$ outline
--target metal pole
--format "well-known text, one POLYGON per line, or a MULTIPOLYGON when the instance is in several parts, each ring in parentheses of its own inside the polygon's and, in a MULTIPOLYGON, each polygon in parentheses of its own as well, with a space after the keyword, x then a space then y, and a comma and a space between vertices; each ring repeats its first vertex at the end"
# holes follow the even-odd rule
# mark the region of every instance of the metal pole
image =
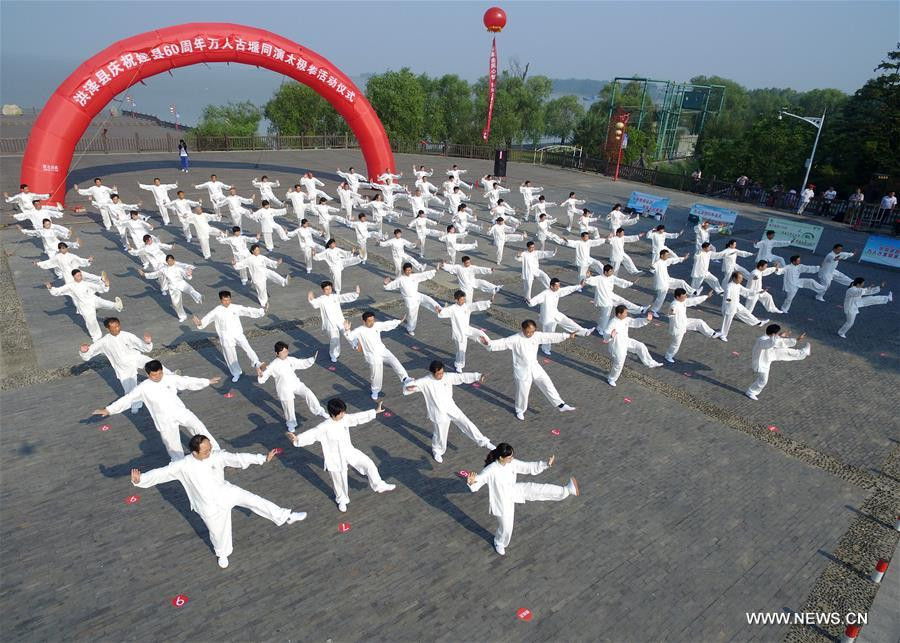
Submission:
POLYGON ((801 192, 806 188, 811 170, 820 134, 824 125, 827 108, 823 111, 823 115, 818 127, 816 135, 806 171, 804 181, 801 187, 801 192))
POLYGON ((614 176, 614 181, 618 181, 619 170, 622 157, 622 142, 624 138, 624 128, 623 130, 623 134, 620 140, 618 153, 615 173, 614 176))

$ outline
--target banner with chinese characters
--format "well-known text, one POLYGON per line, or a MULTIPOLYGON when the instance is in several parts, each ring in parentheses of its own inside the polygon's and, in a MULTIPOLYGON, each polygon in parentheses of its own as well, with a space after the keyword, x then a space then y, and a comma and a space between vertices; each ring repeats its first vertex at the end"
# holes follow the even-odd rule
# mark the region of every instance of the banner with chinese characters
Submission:
POLYGON ((688 219, 689 222, 696 223, 706 220, 722 234, 728 235, 732 234, 733 230, 738 214, 736 210, 700 203, 695 203, 691 208, 688 219))
POLYGON ((896 268, 900 268, 900 239, 896 238, 874 235, 870 235, 859 257, 860 262, 864 261, 874 263, 890 266, 896 268))
POLYGON ((670 199, 651 194, 635 191, 633 191, 626 206, 646 216, 654 216, 663 217, 667 210, 670 199))
POLYGON ((487 118, 485 127, 483 130, 483 140, 487 141, 489 137, 493 108, 495 100, 497 73, 497 63, 496 44, 495 39, 492 39, 492 45, 489 64, 489 98, 487 118))
POLYGON ((814 253, 820 238, 824 227, 775 217, 770 217, 767 222, 766 226, 766 230, 775 230, 775 240, 786 240, 791 241, 791 245, 814 253))

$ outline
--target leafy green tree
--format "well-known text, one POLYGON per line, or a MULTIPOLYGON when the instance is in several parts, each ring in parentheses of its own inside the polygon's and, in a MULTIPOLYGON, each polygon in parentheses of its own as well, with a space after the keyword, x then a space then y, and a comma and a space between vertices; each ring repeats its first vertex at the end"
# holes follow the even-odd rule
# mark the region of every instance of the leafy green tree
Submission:
POLYGON ((430 78, 424 74, 418 77, 425 92, 425 136, 432 141, 445 141, 459 143, 474 143, 479 134, 474 121, 474 107, 471 89, 468 82, 455 75, 445 75, 439 78, 430 78))
POLYGON ((262 117, 262 113, 258 107, 248 101, 237 103, 229 103, 221 106, 213 105, 208 105, 204 108, 201 120, 195 128, 194 133, 201 136, 250 136, 256 134, 259 123, 262 117))
POLYGON ((264 114, 271 124, 271 130, 282 135, 313 135, 348 133, 349 128, 344 120, 326 99, 308 86, 295 82, 282 84, 265 105, 264 114))
POLYGON ((577 96, 567 95, 550 101, 545 106, 546 134, 558 137, 561 144, 565 144, 574 131, 577 124, 585 116, 585 110, 577 96))
POLYGON ((425 132, 425 112, 426 92, 420 80, 406 67, 397 72, 391 71, 369 77, 366 89, 366 95, 384 126, 389 138, 406 142, 420 141, 425 132))

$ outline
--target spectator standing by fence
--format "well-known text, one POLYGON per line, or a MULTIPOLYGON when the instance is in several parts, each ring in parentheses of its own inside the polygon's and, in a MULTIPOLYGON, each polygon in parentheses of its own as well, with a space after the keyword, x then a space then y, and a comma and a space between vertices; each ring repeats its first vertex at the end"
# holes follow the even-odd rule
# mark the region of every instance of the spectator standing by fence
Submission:
POLYGON ((808 184, 801 192, 799 196, 800 201, 797 213, 798 215, 803 213, 805 209, 808 205, 815 195, 814 188, 814 184, 808 184))
POLYGON ((897 205, 897 199, 894 192, 892 191, 882 198, 879 208, 878 216, 873 223, 876 224, 885 224, 889 225, 893 223, 896 229, 896 222, 891 222, 891 216, 897 205))
POLYGON ((186 143, 184 139, 180 139, 178 145, 178 150, 181 166, 181 171, 187 174, 189 166, 189 156, 186 143))

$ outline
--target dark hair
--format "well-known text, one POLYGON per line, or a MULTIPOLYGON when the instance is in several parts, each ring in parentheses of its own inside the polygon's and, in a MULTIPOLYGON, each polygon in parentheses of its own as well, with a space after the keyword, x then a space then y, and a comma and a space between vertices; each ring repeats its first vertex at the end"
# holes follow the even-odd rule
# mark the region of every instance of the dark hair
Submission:
POLYGON ((111 323, 120 323, 120 320, 116 317, 109 317, 103 320, 103 322, 104 327, 108 329, 111 323))
POLYGON ((448 225, 447 225, 446 229, 448 233, 452 230, 454 229, 454 225, 452 223, 448 225))
POLYGON ((627 306, 623 304, 620 304, 615 307, 614 311, 617 316, 626 310, 627 310, 627 306))
POLYGON ((621 203, 615 203, 613 207, 613 209, 621 208, 621 203))
POLYGON ((358 220, 362 220, 366 215, 365 213, 359 213, 358 216, 358 220))
POLYGON ((99 181, 103 182, 102 181, 101 177, 95 177, 93 180, 94 182, 99 181))
POLYGON ((681 296, 682 295, 686 295, 687 291, 683 288, 678 287, 674 291, 674 297, 677 298, 681 296))
POLYGON ((403 263, 401 269, 405 272, 407 268, 412 269, 412 264, 408 262, 404 262, 406 263, 403 263))
POLYGON ((758 260, 756 264, 757 269, 759 269, 768 264, 768 260, 758 260))
POLYGON ((20 184, 20 190, 22 190, 28 187, 28 185, 23 183, 24 184, 20 184))
POLYGON ((623 227, 619 227, 616 231, 616 235, 617 234, 620 232, 624 233, 624 229, 623 227))
POLYGON ((464 291, 457 289, 454 293, 454 299, 458 299, 462 297, 466 296, 466 293, 464 291))
POLYGON ((800 259, 800 255, 792 255, 789 260, 792 263, 796 260, 800 259))
POLYGON ((329 280, 325 280, 320 283, 320 287, 323 291, 326 287, 332 287, 333 290, 333 283, 329 280))
POLYGON ((398 228, 395 228, 393 232, 395 235, 399 233, 400 234, 402 234, 402 230, 398 228))
POLYGON ((765 231, 765 233, 767 236, 771 234, 774 235, 776 231, 769 229, 765 231))
POLYGON ((81 273, 80 269, 76 269, 78 268, 71 270, 71 274, 73 277, 77 274, 81 273))
POLYGON ((165 256, 165 260, 167 261, 171 258, 173 260, 175 260, 174 255, 170 254, 168 254, 165 256))
POLYGON ((60 242, 57 244, 57 248, 60 250, 64 248, 68 248, 68 245, 64 242, 60 242))
POLYGON ((242 229, 238 226, 233 226, 231 229, 232 232, 240 232, 241 230, 242 229))
POLYGON ((521 326, 522 330, 526 330, 525 329, 530 327, 537 328, 537 325, 535 321, 530 319, 527 319, 521 322, 521 326))
POLYGON ((370 310, 368 310, 363 313, 362 312, 362 317, 363 321, 365 321, 375 316, 375 313, 370 310))
POLYGON ((331 248, 332 246, 336 246, 336 240, 333 238, 331 238, 326 241, 325 247, 326 245, 326 248, 331 248))
POLYGON ((261 206, 266 206, 270 205, 270 204, 269 200, 264 199, 262 200, 261 201, 261 206))
POLYGON ((461 262, 470 261, 471 261, 471 257, 467 255, 463 255, 461 258, 461 262))
POLYGON ((276 354, 289 347, 289 346, 286 342, 282 341, 277 341, 274 345, 274 351, 276 354))
POLYGON ((504 442, 499 444, 492 450, 488 454, 485 459, 485 464, 486 466, 502 458, 508 457, 513 455, 514 451, 510 444, 504 442))
POLYGON ((151 239, 152 238, 150 234, 145 234, 144 236, 143 234, 142 240, 145 242, 151 239))
POLYGON ((603 271, 604 273, 614 271, 614 267, 610 264, 605 264, 603 267, 603 271))
POLYGON ((575 192, 574 191, 570 191, 569 196, 570 198, 575 196, 575 192))
POLYGON ((862 277, 858 277, 854 279, 853 280, 850 287, 859 286, 861 286, 865 281, 866 280, 862 277))
POLYGON ((661 231, 665 230, 665 226, 661 224, 656 227, 656 231, 661 231))
POLYGON ((260 245, 255 243, 251 245, 249 250, 251 254, 256 250, 260 248, 260 245))
POLYGON ((590 236, 590 232, 588 231, 582 231, 579 235, 583 238, 588 237, 590 236))
POLYGON ((148 374, 160 371, 164 368, 159 360, 151 360, 146 363, 144 367, 145 371, 148 374))
POLYGON ((326 406, 329 416, 333 418, 346 410, 346 405, 344 401, 339 398, 333 398, 328 401, 326 406))
POLYGON ((555 277, 550 280, 549 285, 551 286, 555 284, 561 283, 559 278, 558 278, 555 277))
POLYGON ((203 442, 210 440, 206 435, 198 433, 191 437, 188 444, 189 449, 191 453, 199 453, 200 448, 203 442))
POLYGON ((780 325, 776 324, 771 324, 766 327, 766 331, 765 331, 767 335, 770 335, 779 333, 781 329, 780 325))
POLYGON ((230 291, 226 290, 221 290, 223 291, 219 291, 218 296, 220 300, 225 297, 229 297, 230 298, 232 297, 232 293, 230 291))
POLYGON ((833 247, 833 250, 838 250, 836 249, 841 248, 844 246, 840 243, 836 243, 833 247))
POLYGON ((665 248, 663 248, 663 249, 659 251, 659 257, 661 258, 665 255, 669 254, 669 250, 665 248))
POLYGON ((445 369, 444 363, 439 360, 433 360, 429 366, 429 370, 433 375, 440 371, 445 369))
POLYGON ((711 243, 707 241, 701 244, 701 248, 706 248, 711 246, 711 243))
POLYGON ((535 246, 535 242, 533 241, 529 241, 526 243, 526 247, 529 248, 535 246))
POLYGON ((112 193, 111 195, 110 193, 110 198, 120 198, 118 194, 116 193, 112 193))
POLYGON ((729 247, 737 244, 737 240, 735 239, 729 239, 727 243, 726 242, 726 247, 729 247))

